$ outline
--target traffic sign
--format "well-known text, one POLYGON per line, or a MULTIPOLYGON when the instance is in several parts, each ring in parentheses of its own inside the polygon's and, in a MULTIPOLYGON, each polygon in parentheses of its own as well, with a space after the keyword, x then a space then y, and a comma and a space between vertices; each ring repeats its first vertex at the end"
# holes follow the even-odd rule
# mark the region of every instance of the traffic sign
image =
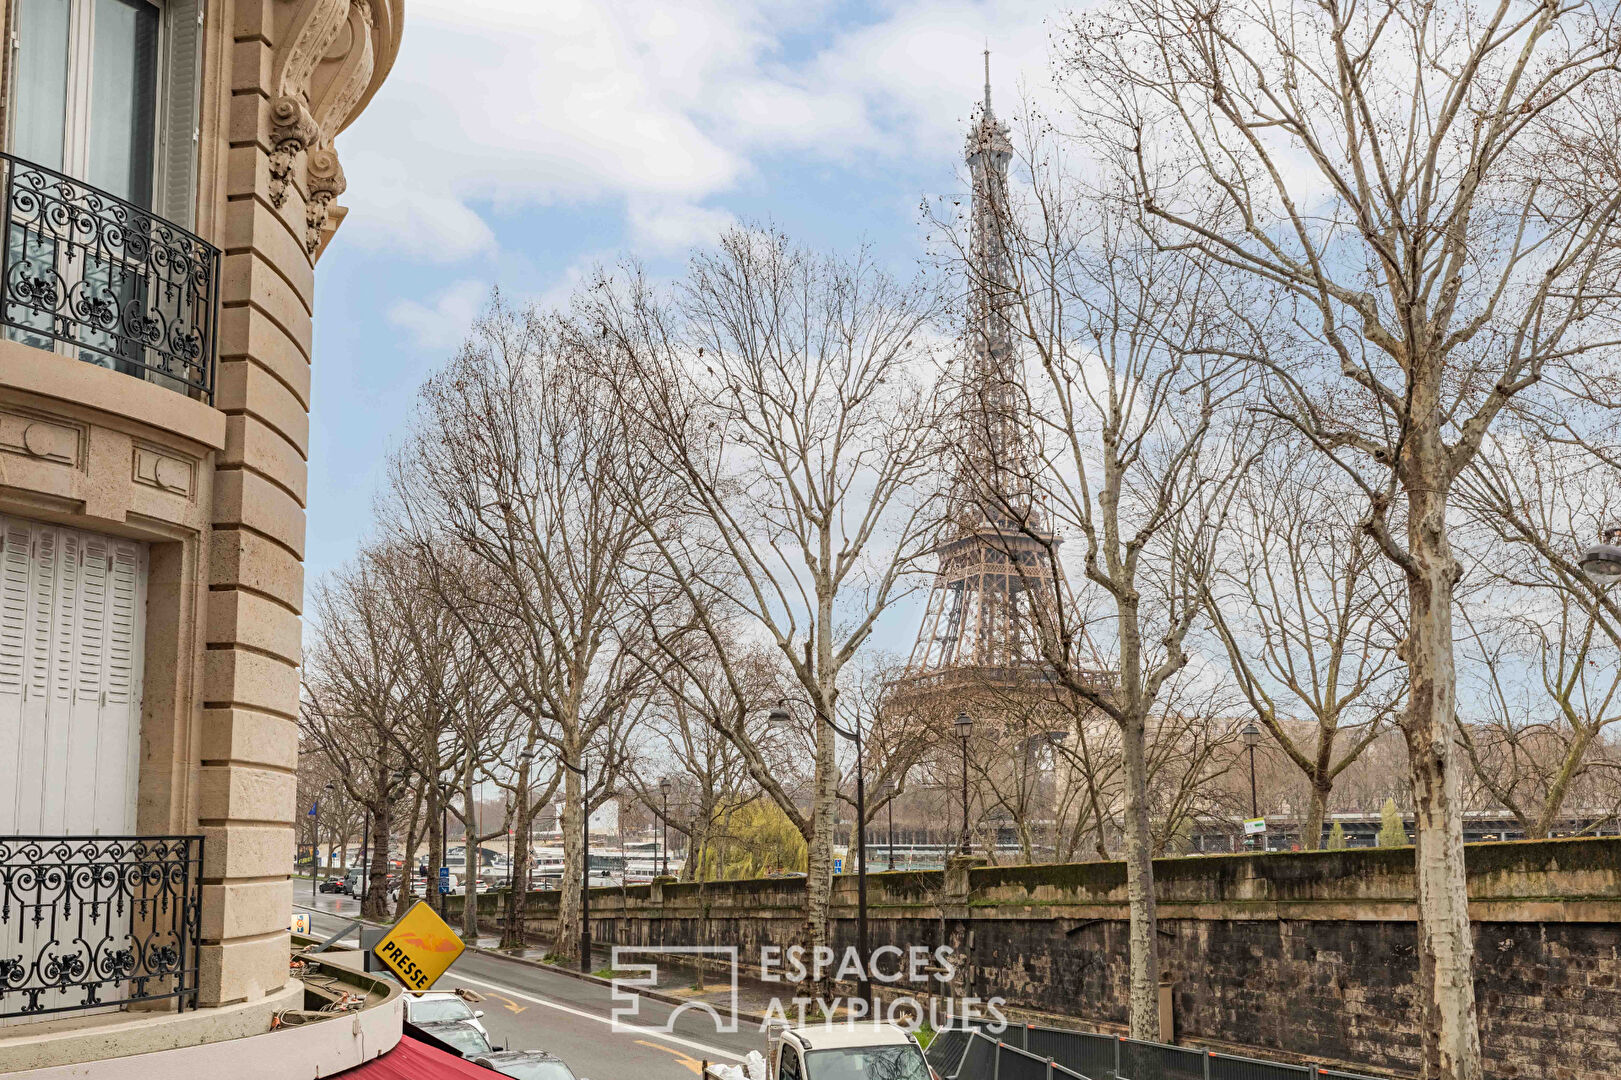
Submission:
POLYGON ((1266 822, 1264 817, 1249 819, 1244 821, 1244 830, 1246 835, 1258 835, 1266 832, 1266 822))
POLYGON ((448 894, 450 891, 450 872, 448 866, 441 866, 439 869, 439 878, 438 889, 441 894, 448 894))
POLYGON ((842 873, 843 860, 840 858, 835 858, 833 872, 837 875, 842 873))
POLYGON ((409 991, 426 991, 462 953, 464 945, 447 923, 442 920, 425 901, 418 901, 384 936, 372 951, 400 980, 409 991))

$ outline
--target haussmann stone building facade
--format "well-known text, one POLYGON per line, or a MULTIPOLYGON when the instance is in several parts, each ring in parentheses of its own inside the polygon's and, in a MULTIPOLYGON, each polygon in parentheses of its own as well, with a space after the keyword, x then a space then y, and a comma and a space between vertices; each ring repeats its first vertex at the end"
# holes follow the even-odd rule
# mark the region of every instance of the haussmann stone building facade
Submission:
POLYGON ((314 269, 343 217, 344 172, 333 141, 377 93, 399 50, 404 0, 5 0, 0 235, 0 1072, 208 1045, 268 1032, 272 1013, 303 1003, 303 987, 289 975, 289 931, 314 269))

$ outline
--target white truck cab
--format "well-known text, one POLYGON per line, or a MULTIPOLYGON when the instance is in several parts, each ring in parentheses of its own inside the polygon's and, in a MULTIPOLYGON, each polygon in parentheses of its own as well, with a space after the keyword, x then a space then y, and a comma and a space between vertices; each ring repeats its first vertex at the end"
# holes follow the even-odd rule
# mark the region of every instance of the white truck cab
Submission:
POLYGON ((836 1022, 795 1028, 772 1026, 767 1033, 767 1077, 771 1080, 937 1080, 915 1038, 896 1025, 879 1022, 836 1022))

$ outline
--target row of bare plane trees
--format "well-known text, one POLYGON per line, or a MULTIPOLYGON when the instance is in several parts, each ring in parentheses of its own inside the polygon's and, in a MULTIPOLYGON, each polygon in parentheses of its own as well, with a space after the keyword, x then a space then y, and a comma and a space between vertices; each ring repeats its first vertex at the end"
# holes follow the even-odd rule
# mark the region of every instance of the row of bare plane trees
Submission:
MULTIPOLYGON (((1029 612, 1055 693, 1032 715, 976 692, 968 759, 975 819, 1046 827, 1051 850, 1125 858, 1131 903, 1131 1033, 1157 1030, 1153 861, 1196 817, 1246 814, 1249 790, 1238 725, 1262 726, 1265 799, 1291 798, 1312 844, 1343 780, 1398 797, 1414 816, 1425 1076, 1477 1080, 1483 1075, 1461 827, 1468 809, 1500 808, 1532 835, 1615 804, 1621 607, 1575 561, 1616 504, 1621 35, 1609 4, 1124 0, 1055 22, 1052 88, 1016 124, 1012 195, 995 203, 1007 280, 975 282, 965 196, 929 212, 935 264, 918 282, 899 282, 871 257, 818 255, 765 228, 732 230, 667 284, 626 266, 601 273, 561 311, 521 310, 496 296, 461 350, 426 382, 390 466, 372 543, 313 591, 304 738, 379 834, 438 849, 445 807, 474 838, 530 825, 543 806, 558 804, 570 882, 578 882, 580 815, 615 796, 662 815, 661 776, 677 781, 671 819, 695 857, 783 820, 807 848, 807 945, 825 943, 833 848, 853 796, 847 731, 863 730, 870 821, 897 807, 939 823, 962 765, 949 701, 911 712, 890 707, 896 655, 910 642, 954 471, 992 469, 998 490, 1034 491, 992 511, 1039 539, 1068 584, 1029 612), (990 289, 1024 365, 1014 387, 986 388, 964 378, 961 296, 990 289), (961 450, 1009 443, 976 437, 965 395, 1020 399, 1021 453, 1005 462, 961 450), (507 791, 498 820, 479 820, 479 784, 507 791)), ((577 939, 579 889, 564 887, 559 953, 577 939)))

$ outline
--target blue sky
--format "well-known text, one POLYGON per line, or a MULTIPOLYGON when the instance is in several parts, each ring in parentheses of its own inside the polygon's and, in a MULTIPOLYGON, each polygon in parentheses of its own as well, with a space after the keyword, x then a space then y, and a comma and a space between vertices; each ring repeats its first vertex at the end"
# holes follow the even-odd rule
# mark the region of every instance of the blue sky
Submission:
POLYGON ((1047 36, 1063 10, 1050 3, 901 2, 873 4, 680 0, 679 4, 597 0, 411 0, 399 62, 368 110, 338 140, 351 212, 318 267, 307 555, 309 581, 347 560, 367 533, 386 454, 401 433, 420 380, 450 355, 493 284, 514 296, 559 304, 591 265, 633 255, 659 274, 679 271, 685 252, 734 220, 771 220, 808 244, 846 249, 865 240, 896 272, 909 273, 923 255, 919 202, 956 189, 966 121, 981 92, 981 51, 989 41, 999 113, 1013 112, 1022 91, 1038 93, 1047 80, 1047 36))

